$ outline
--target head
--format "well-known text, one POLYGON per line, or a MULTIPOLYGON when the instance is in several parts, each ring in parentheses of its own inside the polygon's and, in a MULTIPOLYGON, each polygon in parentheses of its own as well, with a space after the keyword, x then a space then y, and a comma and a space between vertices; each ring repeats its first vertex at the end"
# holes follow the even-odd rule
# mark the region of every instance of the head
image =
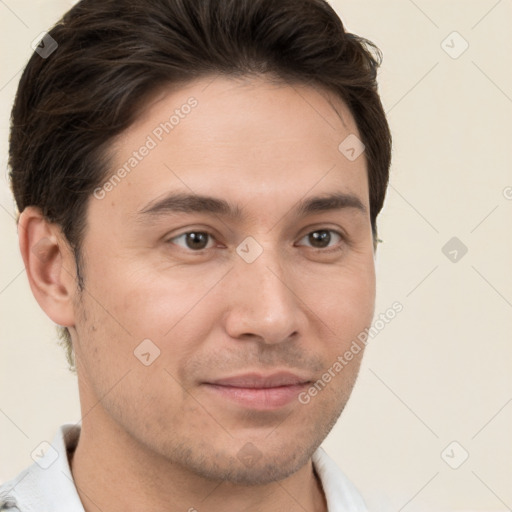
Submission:
POLYGON ((346 404, 359 369, 362 351, 308 404, 281 396, 262 400, 225 394, 231 378, 289 372, 297 382, 292 395, 317 381, 373 320, 375 292, 374 256, 377 239, 377 218, 385 200, 392 140, 375 84, 380 55, 370 42, 347 32, 331 7, 323 0, 82 0, 49 33, 59 47, 45 58, 34 53, 22 75, 12 114, 10 157, 12 187, 20 214, 20 243, 33 293, 43 309, 60 328, 70 363, 77 365, 82 404, 100 402, 103 415, 152 452, 204 476, 252 484, 284 477, 302 466, 331 429, 346 404), (259 454, 244 464, 243 450, 259 454))

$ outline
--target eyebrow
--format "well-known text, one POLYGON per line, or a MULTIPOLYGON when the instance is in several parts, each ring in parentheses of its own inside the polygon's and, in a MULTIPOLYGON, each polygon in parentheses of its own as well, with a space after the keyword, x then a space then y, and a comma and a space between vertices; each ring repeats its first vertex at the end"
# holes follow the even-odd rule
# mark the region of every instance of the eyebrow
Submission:
MULTIPOLYGON (((243 210, 239 205, 233 205, 223 199, 210 196, 175 192, 171 193, 160 199, 151 201, 138 212, 138 216, 143 219, 161 216, 171 213, 208 213, 239 221, 245 218, 243 210)), ((351 209, 365 216, 367 215, 367 209, 360 199, 354 194, 338 192, 319 196, 309 197, 298 202, 292 210, 298 217, 302 217, 319 212, 351 209)))

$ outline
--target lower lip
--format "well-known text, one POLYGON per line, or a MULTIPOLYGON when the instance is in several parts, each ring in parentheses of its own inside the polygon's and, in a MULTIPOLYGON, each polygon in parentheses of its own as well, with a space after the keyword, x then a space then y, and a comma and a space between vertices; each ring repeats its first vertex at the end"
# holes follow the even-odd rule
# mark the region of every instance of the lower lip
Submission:
POLYGON ((271 410, 283 407, 296 400, 298 396, 309 384, 305 384, 284 386, 268 388, 244 388, 211 384, 204 384, 207 388, 223 398, 227 399, 249 408, 263 410, 271 410))

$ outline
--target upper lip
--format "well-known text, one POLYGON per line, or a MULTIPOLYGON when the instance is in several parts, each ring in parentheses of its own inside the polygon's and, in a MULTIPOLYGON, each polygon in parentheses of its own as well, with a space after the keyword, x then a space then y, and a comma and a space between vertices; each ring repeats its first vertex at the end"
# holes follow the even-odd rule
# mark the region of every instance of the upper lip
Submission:
POLYGON ((244 388, 268 388, 306 384, 311 381, 294 373, 283 371, 265 375, 258 373, 249 373, 235 376, 227 377, 207 382, 207 384, 211 384, 220 386, 244 388))

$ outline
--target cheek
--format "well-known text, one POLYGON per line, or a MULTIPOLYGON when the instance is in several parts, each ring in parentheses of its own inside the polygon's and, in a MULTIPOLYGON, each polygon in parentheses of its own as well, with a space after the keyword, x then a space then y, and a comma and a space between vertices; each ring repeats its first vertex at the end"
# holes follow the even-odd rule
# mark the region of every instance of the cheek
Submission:
MULTIPOLYGON (((98 344, 109 344, 102 347, 106 358, 116 355, 116 366, 128 369, 135 365, 137 369, 140 363, 135 358, 139 352, 150 353, 150 359, 155 358, 150 367, 151 371, 162 371, 166 369, 180 382, 187 382, 187 376, 183 374, 186 361, 192 359, 202 343, 207 339, 215 321, 218 302, 213 303, 211 297, 204 294, 220 279, 215 276, 195 276, 182 272, 179 279, 180 270, 175 268, 167 273, 133 272, 127 271, 125 275, 130 277, 119 279, 113 278, 101 285, 105 300, 100 309, 89 301, 89 306, 95 309, 96 317, 95 324, 99 327, 96 335, 98 344)), ((169 374, 162 373, 161 377, 165 380, 172 380, 169 374)))
MULTIPOLYGON (((172 278, 164 273, 153 273, 146 271, 134 271, 127 267, 122 273, 119 269, 106 279, 97 279, 97 294, 103 298, 102 304, 109 314, 118 321, 125 330, 130 332, 135 339, 154 338, 161 338, 173 330, 174 326, 190 312, 204 291, 202 286, 194 286, 194 280, 172 278)), ((178 272, 173 268, 171 275, 175 276, 178 272)))
MULTIPOLYGON (((227 308, 236 306, 229 303, 229 294, 222 292, 218 285, 226 269, 220 265, 215 268, 198 265, 190 269, 186 265, 155 269, 150 265, 134 264, 121 258, 102 258, 86 277, 86 285, 93 299, 87 301, 95 313, 95 326, 99 332, 95 335, 109 337, 110 351, 115 343, 122 353, 127 344, 130 349, 127 354, 133 356, 133 351, 144 339, 150 339, 162 350, 172 344, 175 360, 191 355, 196 348, 192 340, 205 339, 219 315, 227 308), (188 339, 188 343, 180 345, 181 339, 188 339)), ((288 275, 289 285, 297 296, 296 307, 304 309, 311 321, 309 328, 315 328, 314 336, 328 340, 336 339, 336 349, 350 340, 370 324, 374 313, 375 281, 373 254, 366 251, 364 254, 351 254, 339 264, 322 266, 314 265, 293 269, 288 275)), ((229 275, 222 284, 223 290, 230 287, 229 275)))
POLYGON ((303 288, 300 296, 305 298, 305 303, 309 305, 314 313, 323 321, 327 338, 335 337, 338 344, 343 344, 370 325, 374 314, 375 300, 375 275, 373 261, 367 257, 367 261, 361 261, 353 262, 330 271, 325 276, 309 276, 303 282, 303 288))
MULTIPOLYGON (((197 413, 197 406, 186 400, 186 390, 180 383, 185 381, 181 370, 195 349, 187 344, 174 343, 183 336, 184 329, 179 330, 179 336, 168 335, 165 339, 157 333, 165 327, 167 331, 176 323, 170 315, 161 314, 152 307, 151 294, 137 284, 137 293, 123 294, 126 290, 119 290, 101 304, 90 295, 82 301, 80 319, 76 327, 78 338, 77 362, 80 366, 82 379, 87 381, 96 400, 104 396, 104 406, 117 420, 137 424, 139 417, 145 418, 156 417, 169 418, 172 411, 180 410, 187 405, 197 413), (118 304, 117 297, 122 298, 118 304)), ((190 333, 193 340, 197 333, 190 333)))

